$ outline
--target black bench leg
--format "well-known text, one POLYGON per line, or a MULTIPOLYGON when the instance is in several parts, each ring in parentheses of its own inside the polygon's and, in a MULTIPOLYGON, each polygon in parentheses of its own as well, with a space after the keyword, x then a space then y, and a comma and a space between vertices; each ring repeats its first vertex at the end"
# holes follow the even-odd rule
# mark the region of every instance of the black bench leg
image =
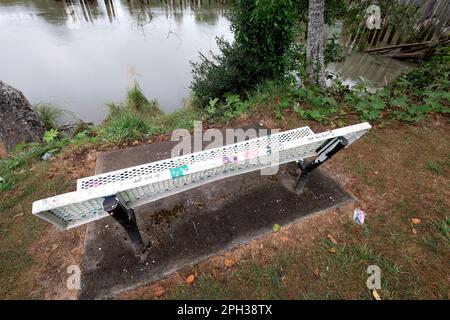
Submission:
POLYGON ((138 228, 136 220, 135 213, 133 209, 129 209, 122 205, 119 201, 115 196, 109 196, 104 199, 103 205, 103 209, 107 212, 124 228, 128 235, 131 241, 135 251, 140 251, 144 248, 144 244, 138 228))
POLYGON ((349 144, 347 139, 344 137, 338 137, 329 140, 324 143, 317 151, 317 155, 315 159, 307 163, 303 160, 299 160, 297 163, 301 170, 301 174, 296 185, 294 189, 297 194, 301 194, 303 191, 308 179, 310 173, 315 169, 332 157, 332 156, 345 147, 349 144))
POLYGON ((301 193, 302 193, 308 179, 310 172, 309 172, 303 168, 302 170, 303 161, 304 160, 300 160, 298 163, 299 166, 302 171, 301 172, 300 176, 294 189, 296 193, 300 194, 301 193), (301 163, 302 161, 302 164, 299 163, 301 163))

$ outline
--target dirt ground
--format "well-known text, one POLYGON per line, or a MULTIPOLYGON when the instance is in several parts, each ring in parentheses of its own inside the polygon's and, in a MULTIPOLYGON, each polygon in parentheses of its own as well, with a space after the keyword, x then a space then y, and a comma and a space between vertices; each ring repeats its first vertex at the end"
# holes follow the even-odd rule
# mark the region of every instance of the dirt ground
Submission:
MULTIPOLYGON (((333 176, 357 199, 356 203, 299 222, 267 236, 183 270, 159 282, 116 296, 122 299, 182 298, 200 298, 371 299, 371 292, 366 288, 367 265, 379 265, 382 271, 382 289, 378 291, 382 299, 448 299, 450 294, 449 236, 450 188, 450 127, 446 118, 432 116, 416 125, 388 124, 382 127, 374 128, 359 141, 324 165, 324 169, 333 176), (351 217, 356 206, 367 212, 365 225, 361 226, 354 223, 351 217)), ((66 152, 51 162, 37 166, 31 170, 35 173, 24 180, 20 187, 0 196, 0 225, 4 231, 0 237, 1 259, 0 294, 2 298, 25 298, 76 299, 76 290, 67 290, 67 266, 81 263, 85 228, 81 227, 64 233, 30 215, 33 200, 74 189, 76 178, 93 174, 95 165, 95 150, 82 150, 66 152)), ((287 120, 280 123, 264 121, 266 126, 287 129, 304 125, 287 120)), ((244 119, 229 126, 238 126, 249 119, 244 119)), ((312 125, 314 132, 322 128, 312 125)))

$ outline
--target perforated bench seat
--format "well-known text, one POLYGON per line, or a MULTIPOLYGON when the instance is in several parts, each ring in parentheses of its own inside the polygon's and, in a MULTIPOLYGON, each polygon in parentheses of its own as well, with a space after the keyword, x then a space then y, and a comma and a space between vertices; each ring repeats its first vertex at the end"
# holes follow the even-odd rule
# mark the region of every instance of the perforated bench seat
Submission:
POLYGON ((316 164, 310 163, 310 171, 322 163, 331 155, 330 150, 339 151, 335 146, 346 147, 362 136, 371 127, 367 122, 315 134, 308 126, 244 141, 216 148, 193 153, 133 167, 84 178, 78 180, 76 191, 37 201, 33 203, 33 214, 63 229, 69 229, 105 217, 111 214, 104 210, 104 202, 108 197, 115 196, 122 206, 128 209, 204 184, 236 175, 294 161, 299 162, 299 166, 306 174, 308 170, 303 159, 315 157, 316 164))

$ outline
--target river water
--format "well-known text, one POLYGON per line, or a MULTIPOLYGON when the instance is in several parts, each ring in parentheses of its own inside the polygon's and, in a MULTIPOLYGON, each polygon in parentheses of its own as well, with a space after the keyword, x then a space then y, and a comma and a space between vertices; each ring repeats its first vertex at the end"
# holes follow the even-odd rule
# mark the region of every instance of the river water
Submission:
MULTIPOLYGON (((216 51, 215 36, 223 36, 231 41, 232 35, 226 15, 226 6, 214 1, 184 1, 146 1, 144 6, 140 1, 124 0, 0 0, 0 79, 22 91, 31 103, 51 103, 69 111, 81 120, 99 123, 106 117, 106 103, 122 101, 130 82, 137 80, 148 99, 157 99, 163 112, 170 112, 183 106, 183 99, 190 95, 189 86, 192 78, 190 61, 198 61, 198 50, 206 54, 209 50, 216 51)), ((382 86, 400 74, 410 69, 411 65, 386 58, 378 58, 353 52, 344 63, 331 65, 329 69, 340 74, 346 84, 353 84, 362 76, 375 86, 382 86)))

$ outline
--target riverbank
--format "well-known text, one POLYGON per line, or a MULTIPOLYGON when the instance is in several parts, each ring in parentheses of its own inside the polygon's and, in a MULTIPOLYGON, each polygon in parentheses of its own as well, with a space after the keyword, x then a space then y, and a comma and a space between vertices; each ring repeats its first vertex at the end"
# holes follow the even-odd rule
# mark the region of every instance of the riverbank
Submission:
POLYGON ((0 160, 0 175, 3 179, 0 185, 0 297, 5 298, 75 298, 75 292, 66 288, 66 266, 81 262, 84 227, 62 233, 31 215, 31 204, 35 200, 75 189, 75 179, 93 174, 97 152, 122 148, 170 138, 170 132, 177 128, 191 128, 194 120, 204 120, 204 127, 236 127, 255 122, 284 130, 306 125, 317 131, 369 120, 375 127, 364 139, 325 166, 358 200, 357 205, 368 213, 366 224, 362 227, 352 224, 351 207, 302 222, 272 235, 185 270, 155 285, 121 296, 125 298, 149 298, 156 297, 179 298, 372 298, 365 287, 366 265, 375 263, 382 266, 384 288, 380 292, 382 298, 448 298, 449 211, 450 207, 448 191, 450 160, 449 122, 449 67, 447 54, 429 62, 377 93, 369 93, 362 84, 351 91, 336 82, 326 95, 313 88, 297 88, 289 84, 266 83, 247 97, 230 96, 224 101, 212 99, 205 108, 188 108, 166 115, 158 111, 154 102, 149 101, 137 90, 131 92, 122 104, 111 106, 110 118, 100 127, 83 128, 72 137, 61 137, 59 133, 47 134, 46 143, 17 146, 15 151, 0 160), (195 273, 197 280, 192 286, 184 284, 185 276, 195 273), (40 160, 46 152, 53 157, 47 161, 40 160), (233 260, 232 266, 225 266, 224 258, 233 260), (412 218, 421 220, 419 224, 414 224, 412 218))

